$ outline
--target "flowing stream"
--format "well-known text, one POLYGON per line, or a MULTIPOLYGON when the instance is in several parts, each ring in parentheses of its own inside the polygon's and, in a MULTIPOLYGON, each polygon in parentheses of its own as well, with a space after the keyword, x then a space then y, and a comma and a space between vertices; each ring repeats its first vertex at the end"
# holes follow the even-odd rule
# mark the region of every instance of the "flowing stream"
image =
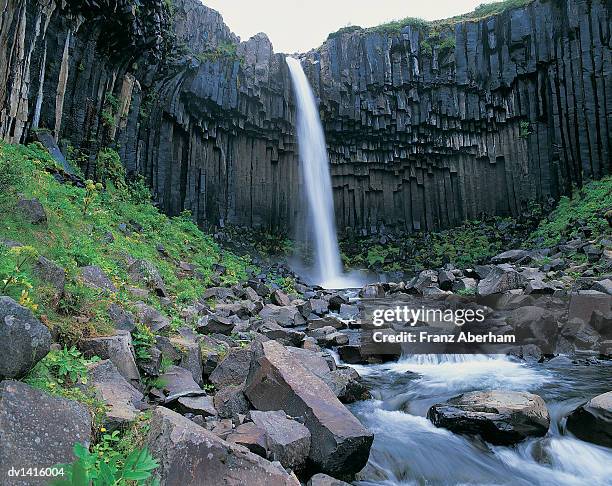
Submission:
POLYGON ((325 287, 332 288, 336 287, 342 279, 342 268, 336 230, 330 170, 324 134, 315 97, 299 60, 287 56, 286 61, 290 71, 297 104, 297 125, 301 172, 303 178, 309 209, 309 216, 314 235, 315 251, 315 270, 317 283, 325 287))
POLYGON ((371 387, 374 399, 350 406, 354 414, 376 434, 368 464, 355 483, 362 486, 369 485, 578 485, 600 486, 612 485, 612 449, 597 446, 574 438, 563 429, 566 416, 587 398, 609 391, 612 383, 612 363, 606 362, 576 364, 566 357, 558 357, 545 364, 529 364, 513 361, 505 356, 465 355, 423 355, 403 358, 394 363, 355 367, 371 387), (546 437, 528 440, 511 447, 493 446, 480 440, 461 436, 433 426, 425 416, 430 406, 465 392, 485 389, 501 389, 532 392, 544 397, 551 416, 551 427, 546 437))

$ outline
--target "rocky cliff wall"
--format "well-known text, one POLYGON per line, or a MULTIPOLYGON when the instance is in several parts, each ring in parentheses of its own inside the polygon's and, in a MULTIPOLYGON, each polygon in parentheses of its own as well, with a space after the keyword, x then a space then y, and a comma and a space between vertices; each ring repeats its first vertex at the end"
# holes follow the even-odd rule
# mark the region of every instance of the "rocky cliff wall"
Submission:
MULTIPOLYGON (((434 34, 421 26, 406 27, 397 32, 354 31, 332 36, 323 46, 300 57, 318 95, 331 158, 338 226, 376 232, 382 227, 411 231, 446 227, 483 214, 516 215, 532 201, 543 201, 569 191, 572 184, 611 172, 610 116, 612 104, 609 0, 542 1, 483 20, 457 23, 434 34)), ((105 145, 116 146, 129 172, 144 174, 162 208, 172 215, 189 208, 201 224, 229 223, 285 230, 300 223, 301 192, 294 127, 295 111, 284 55, 276 54, 263 33, 240 44, 217 13, 192 0, 155 1, 121 0, 56 2, 52 0, 0 0, 0 49, 8 55, 0 59, 0 137, 23 142, 36 127, 50 128, 62 146, 76 147, 88 172, 93 172, 96 152, 105 145)))

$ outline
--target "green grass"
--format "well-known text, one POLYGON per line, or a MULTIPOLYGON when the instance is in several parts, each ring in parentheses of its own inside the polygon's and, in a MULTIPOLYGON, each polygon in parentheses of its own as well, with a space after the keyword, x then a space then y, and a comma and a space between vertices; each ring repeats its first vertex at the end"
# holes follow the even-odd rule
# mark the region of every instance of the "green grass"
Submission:
MULTIPOLYGON (((28 146, 0 143, 0 237, 27 244, 35 254, 44 256, 66 269, 67 276, 66 295, 57 303, 52 300, 52 289, 40 282, 31 265, 37 258, 30 258, 16 271, 23 257, 0 244, 0 281, 17 276, 17 282, 7 286, 2 292, 18 300, 26 289, 32 310, 51 327, 58 329, 62 343, 71 344, 86 336, 112 333, 107 311, 110 304, 117 301, 129 309, 133 298, 126 290, 126 286, 137 286, 128 276, 126 258, 147 259, 158 269, 168 289, 173 305, 162 309, 173 321, 178 321, 180 307, 197 299, 211 283, 214 264, 221 264, 228 269, 219 279, 225 284, 230 285, 246 279, 250 261, 220 248, 210 235, 205 234, 192 222, 189 212, 173 218, 163 215, 149 200, 142 182, 125 183, 117 154, 109 149, 100 152, 99 174, 107 186, 89 192, 85 189, 57 182, 48 171, 58 167, 41 146, 36 144, 28 146), (78 267, 96 265, 102 268, 118 289, 117 294, 103 295, 82 285, 78 277, 78 267), (47 225, 32 225, 26 222, 14 208, 19 194, 39 199, 47 212, 47 225), (179 278, 178 261, 192 263, 196 270, 194 276, 179 278), (118 230, 121 223, 133 229, 127 233, 118 230), (166 254, 157 250, 162 245, 166 254)), ((162 310, 159 299, 152 294, 147 303, 162 310)))
POLYGON ((546 246, 553 246, 557 244, 563 239, 571 239, 579 236, 581 227, 585 226, 590 229, 594 238, 605 234, 610 235, 610 228, 605 218, 605 213, 612 209, 612 175, 599 180, 587 183, 582 189, 574 191, 573 198, 562 197, 554 211, 539 226, 529 239, 528 245, 539 244, 546 246))

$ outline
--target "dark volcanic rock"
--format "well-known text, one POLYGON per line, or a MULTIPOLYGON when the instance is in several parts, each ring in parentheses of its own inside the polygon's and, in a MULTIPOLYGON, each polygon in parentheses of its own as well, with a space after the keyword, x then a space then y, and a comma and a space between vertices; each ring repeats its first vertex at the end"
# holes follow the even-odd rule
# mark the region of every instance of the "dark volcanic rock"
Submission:
POLYGON ((47 222, 47 216, 43 206, 38 199, 34 198, 30 199, 24 198, 20 198, 17 204, 17 209, 27 222, 35 225, 39 224, 43 224, 47 222))
POLYGON ((51 335, 47 327, 35 318, 31 311, 20 305, 9 297, 0 296, 0 379, 22 378, 39 361, 46 356, 50 349, 51 341, 51 335))
POLYGON ((86 406, 77 402, 62 398, 54 397, 20 382, 7 380, 0 383, 0 434, 1 438, 0 457, 0 474, 2 474, 2 484, 9 486, 27 486, 47 484, 47 479, 38 481, 31 478, 9 478, 8 473, 9 469, 52 467, 74 461, 73 448, 75 443, 81 443, 87 447, 91 440, 91 416, 86 406))
POLYGON ((90 266, 86 266, 79 269, 80 277, 85 285, 96 290, 100 290, 109 293, 117 293, 117 288, 99 266, 92 265, 90 266))
POLYGON ((160 466, 153 474, 161 480, 161 486, 190 486, 236 484, 259 484, 271 486, 299 486, 299 481, 280 468, 244 448, 220 439, 214 434, 176 413, 161 406, 154 410, 150 423, 150 430, 146 439, 146 443, 152 454, 159 461, 160 466))
POLYGON ((140 379, 140 374, 136 365, 132 349, 132 341, 130 333, 126 331, 117 331, 117 335, 84 339, 79 343, 79 347, 85 356, 90 357, 97 356, 103 359, 109 359, 114 364, 121 375, 132 384, 137 384, 140 379))
POLYGON ((446 428, 456 433, 472 435, 480 435, 485 440, 494 444, 510 444, 519 442, 531 436, 543 436, 547 433, 550 422, 549 414, 544 401, 539 396, 527 393, 502 391, 487 391, 485 392, 472 392, 461 395, 441 404, 433 405, 429 410, 427 416, 436 426, 446 428))
POLYGON ((373 437, 346 408, 342 405, 324 382, 306 368, 281 345, 273 341, 268 341, 257 345, 256 358, 247 381, 246 396, 256 409, 264 411, 282 410, 292 416, 305 416, 305 424, 312 436, 312 442, 317 446, 310 449, 310 458, 315 467, 330 474, 350 474, 358 471, 366 464, 373 437))
POLYGON ((584 405, 573 411, 569 416, 567 420, 567 429, 580 439, 607 447, 612 447, 612 391, 595 397, 590 400, 584 405))

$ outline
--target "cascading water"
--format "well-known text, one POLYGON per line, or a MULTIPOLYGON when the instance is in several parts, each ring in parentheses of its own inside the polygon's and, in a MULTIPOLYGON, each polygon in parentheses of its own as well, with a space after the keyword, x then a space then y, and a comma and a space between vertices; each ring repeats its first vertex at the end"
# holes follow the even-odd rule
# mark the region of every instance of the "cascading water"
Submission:
POLYGON ((298 141, 302 175, 304 182, 309 209, 315 244, 316 278, 321 286, 332 288, 337 287, 342 280, 342 267, 336 231, 330 170, 324 134, 315 98, 306 76, 298 59, 286 57, 292 80, 297 104, 297 121, 298 141))

